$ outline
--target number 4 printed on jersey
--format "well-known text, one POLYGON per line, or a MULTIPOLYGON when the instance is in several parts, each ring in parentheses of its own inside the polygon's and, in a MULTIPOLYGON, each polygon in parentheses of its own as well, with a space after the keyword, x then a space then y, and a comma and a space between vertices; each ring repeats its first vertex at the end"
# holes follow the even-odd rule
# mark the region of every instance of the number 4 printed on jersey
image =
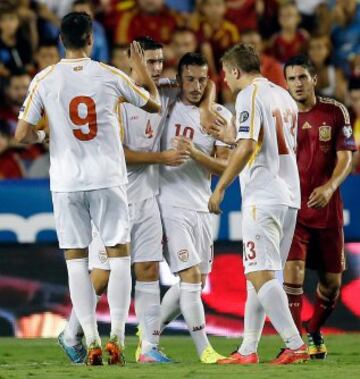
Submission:
POLYGON ((150 120, 148 120, 145 128, 145 133, 146 137, 150 139, 151 138, 153 138, 154 134, 154 132, 151 125, 150 120))

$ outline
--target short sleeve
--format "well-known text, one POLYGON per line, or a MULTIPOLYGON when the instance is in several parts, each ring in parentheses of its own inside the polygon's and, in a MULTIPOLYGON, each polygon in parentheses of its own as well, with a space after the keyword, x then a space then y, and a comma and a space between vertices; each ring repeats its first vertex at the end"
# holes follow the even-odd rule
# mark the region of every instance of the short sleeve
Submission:
POLYGON ((43 116, 44 112, 44 106, 40 91, 40 81, 38 77, 39 76, 35 76, 31 83, 26 97, 22 107, 20 109, 19 113, 18 118, 27 122, 33 125, 37 125, 43 116))
POLYGON ((245 139, 252 139, 257 142, 259 137, 261 126, 261 109, 259 104, 258 93, 258 86, 255 84, 249 88, 239 93, 237 97, 235 106, 236 112, 236 124, 237 133, 236 140, 245 139))
POLYGON ((340 103, 337 103, 335 115, 336 137, 336 150, 338 151, 345 150, 356 151, 356 145, 353 136, 352 128, 350 123, 350 119, 348 111, 344 105, 340 103))
POLYGON ((148 102, 150 95, 148 91, 141 87, 136 85, 132 79, 125 74, 123 74, 124 76, 118 78, 118 85, 120 96, 123 96, 126 100, 128 102, 140 108, 144 106, 148 102))

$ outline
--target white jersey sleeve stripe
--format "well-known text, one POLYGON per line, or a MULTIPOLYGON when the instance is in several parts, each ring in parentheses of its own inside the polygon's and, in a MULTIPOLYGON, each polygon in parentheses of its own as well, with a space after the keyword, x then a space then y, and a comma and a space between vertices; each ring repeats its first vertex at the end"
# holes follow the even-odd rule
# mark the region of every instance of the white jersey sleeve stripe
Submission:
POLYGON ((122 112, 122 103, 120 102, 117 107, 118 120, 119 124, 120 132, 120 137, 123 144, 125 137, 125 127, 122 112))
POLYGON ((255 110, 255 101, 258 88, 256 84, 254 84, 254 88, 252 94, 251 108, 250 125, 250 139, 253 139, 254 137, 254 128, 255 110))
POLYGON ((40 83, 48 74, 52 72, 55 67, 55 65, 51 65, 53 66, 50 66, 49 70, 47 70, 43 76, 38 78, 34 84, 33 88, 30 91, 30 93, 25 101, 25 108, 23 112, 22 119, 26 120, 26 116, 28 115, 30 108, 33 103, 33 98, 37 90, 40 83))
POLYGON ((108 70, 115 75, 116 75, 122 78, 137 94, 147 102, 149 99, 149 97, 145 95, 137 88, 137 86, 132 83, 126 76, 121 73, 121 71, 115 70, 105 64, 101 62, 99 62, 102 67, 108 70))

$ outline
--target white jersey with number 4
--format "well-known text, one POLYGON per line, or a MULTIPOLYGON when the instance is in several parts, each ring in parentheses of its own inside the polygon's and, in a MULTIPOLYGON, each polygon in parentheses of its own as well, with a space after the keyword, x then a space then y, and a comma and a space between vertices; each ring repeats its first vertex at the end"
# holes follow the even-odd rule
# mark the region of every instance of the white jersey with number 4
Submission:
POLYGON ((63 59, 57 64, 49 67, 37 74, 30 85, 30 89, 20 113, 19 118, 36 125, 45 112, 48 118, 50 130, 50 189, 55 192, 70 192, 92 190, 122 185, 127 182, 125 161, 120 136, 116 109, 119 101, 127 101, 139 107, 145 106, 149 99, 149 92, 135 85, 133 81, 122 71, 87 58, 82 59, 63 59))
POLYGON ((257 143, 256 151, 240 175, 240 180, 242 196, 242 207, 264 205, 286 205, 293 208, 300 208, 300 185, 296 159, 297 113, 298 109, 296 104, 287 91, 264 78, 256 78, 253 82, 241 91, 237 96, 235 108, 236 114, 237 140, 244 139, 254 139, 257 143))
MULTIPOLYGON (((160 194, 159 199, 161 204, 204 212, 208 212, 208 201, 211 194, 210 183, 210 174, 208 170, 192 159, 188 159, 185 163, 177 167, 165 166, 160 166, 160 194)), ((187 105, 178 99, 170 115, 161 142, 161 150, 171 149, 173 146, 173 139, 178 136, 183 136, 192 140, 196 148, 208 155, 212 154, 215 144, 223 146, 225 145, 206 133, 200 125, 200 113, 199 108, 193 105, 187 105)), ((216 104, 216 111, 228 121, 229 125, 232 121, 232 114, 223 106, 216 104)))
MULTIPOLYGON (((178 90, 168 79, 160 79, 159 93, 161 104, 161 113, 149 113, 127 103, 121 104, 119 112, 119 117, 121 125, 124 131, 124 136, 123 145, 134 151, 152 152, 156 152, 160 151, 160 139, 163 132, 167 117, 169 108, 176 98, 178 90)), ((136 165, 127 165, 128 179, 127 192, 129 204, 141 202, 154 196, 159 193, 159 166, 154 164, 140 164, 136 165)))

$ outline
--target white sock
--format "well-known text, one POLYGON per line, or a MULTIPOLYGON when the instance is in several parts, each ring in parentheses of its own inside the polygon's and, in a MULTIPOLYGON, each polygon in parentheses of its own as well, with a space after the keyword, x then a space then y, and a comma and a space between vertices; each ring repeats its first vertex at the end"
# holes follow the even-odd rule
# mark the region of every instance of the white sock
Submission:
POLYGON ((130 256, 124 257, 109 257, 110 271, 107 294, 110 311, 111 325, 111 336, 117 336, 121 345, 124 346, 125 334, 125 325, 128 315, 131 298, 131 269, 130 256))
POLYGON ((139 324, 142 331, 142 353, 146 353, 159 344, 160 324, 160 292, 159 281, 146 282, 136 281, 135 290, 135 309, 139 324))
POLYGON ((175 319, 181 314, 180 305, 180 283, 178 282, 169 288, 163 297, 161 303, 160 329, 161 334, 165 328, 171 321, 175 319))
POLYGON ((275 329, 279 334, 289 349, 296 350, 305 343, 300 336, 292 317, 288 304, 288 300, 285 291, 277 279, 273 279, 268 281, 262 286, 258 292, 258 298, 275 329))
POLYGON ((244 325, 244 334, 242 343, 238 350, 239 354, 246 355, 257 352, 258 346, 262 332, 265 320, 265 312, 259 300, 255 289, 249 280, 247 282, 247 299, 245 304, 244 325))
MULTIPOLYGON (((80 343, 84 335, 82 328, 74 310, 74 308, 72 308, 71 312, 64 330, 64 339, 66 344, 70 346, 74 346, 80 343)), ((96 296, 95 294, 96 298, 96 305, 101 297, 102 296, 96 296)))
POLYGON ((72 259, 66 261, 68 272, 68 276, 70 295, 74 310, 84 332, 87 346, 88 345, 95 341, 99 344, 101 343, 97 327, 95 307, 96 308, 95 292, 92 285, 88 270, 88 258, 83 258, 81 259, 72 259))
POLYGON ((196 347, 199 358, 202 353, 210 344, 207 337, 205 330, 205 317, 204 310, 201 298, 201 284, 199 283, 195 284, 182 282, 180 285, 180 305, 181 311, 189 330, 196 347))

